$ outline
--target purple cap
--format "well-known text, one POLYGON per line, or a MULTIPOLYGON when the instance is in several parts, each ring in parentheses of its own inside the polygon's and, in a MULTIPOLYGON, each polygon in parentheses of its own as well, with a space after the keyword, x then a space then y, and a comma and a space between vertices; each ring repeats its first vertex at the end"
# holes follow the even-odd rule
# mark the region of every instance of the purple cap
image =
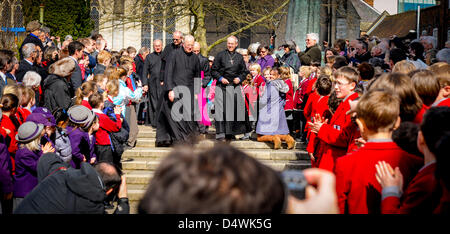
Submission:
POLYGON ((36 113, 32 112, 27 118, 26 121, 28 121, 33 122, 37 124, 41 124, 45 126, 56 126, 56 124, 51 122, 44 114, 40 113, 36 113))
POLYGON ((47 126, 56 126, 56 121, 54 117, 51 112, 47 108, 43 107, 38 107, 33 110, 32 114, 36 113, 40 113, 43 114, 52 125, 44 125, 47 126))

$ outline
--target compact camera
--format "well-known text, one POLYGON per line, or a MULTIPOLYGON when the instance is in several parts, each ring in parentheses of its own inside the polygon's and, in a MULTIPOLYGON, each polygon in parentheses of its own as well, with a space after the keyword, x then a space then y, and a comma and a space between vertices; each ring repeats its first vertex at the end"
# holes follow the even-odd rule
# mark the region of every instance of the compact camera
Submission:
POLYGON ((286 170, 281 173, 282 178, 286 186, 289 193, 298 199, 301 200, 305 199, 305 193, 306 187, 308 184, 304 175, 302 171, 300 170, 286 170))

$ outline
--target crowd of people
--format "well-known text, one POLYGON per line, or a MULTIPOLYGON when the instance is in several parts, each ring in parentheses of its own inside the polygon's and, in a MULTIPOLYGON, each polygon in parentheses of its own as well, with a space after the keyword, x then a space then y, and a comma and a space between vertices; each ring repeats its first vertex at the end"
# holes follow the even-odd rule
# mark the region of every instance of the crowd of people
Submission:
POLYGON ((227 38, 226 49, 213 56, 206 57, 201 54, 201 47, 194 37, 177 31, 173 32, 173 42, 164 47, 161 40, 153 40, 153 49, 128 47, 119 51, 111 51, 101 34, 75 40, 70 35, 61 43, 51 38, 49 30, 33 20, 27 26, 28 35, 20 47, 20 62, 11 50, 0 49, 0 103, 2 114, 0 125, 1 205, 3 214, 13 213, 102 213, 109 207, 112 195, 119 199, 116 213, 129 213, 125 178, 121 173, 122 152, 136 146, 139 125, 152 126, 156 131, 156 147, 163 147, 194 143, 210 134, 213 129, 218 146, 203 153, 197 153, 187 148, 176 150, 161 163, 139 207, 140 213, 351 213, 449 213, 450 179, 447 159, 450 128, 450 45, 437 51, 435 37, 425 36, 415 39, 394 37, 381 39, 364 35, 359 39, 348 41, 339 38, 332 46, 325 43, 321 49, 317 33, 306 34, 306 49, 299 48, 293 40, 278 47, 256 43, 241 49, 236 36, 227 38), (219 143, 235 140, 239 134, 242 141, 271 142, 274 149, 280 149, 285 141, 287 149, 294 150, 296 142, 304 142, 313 168, 303 171, 308 182, 318 188, 315 199, 308 195, 304 202, 287 195, 283 183, 275 172, 237 150, 219 143))

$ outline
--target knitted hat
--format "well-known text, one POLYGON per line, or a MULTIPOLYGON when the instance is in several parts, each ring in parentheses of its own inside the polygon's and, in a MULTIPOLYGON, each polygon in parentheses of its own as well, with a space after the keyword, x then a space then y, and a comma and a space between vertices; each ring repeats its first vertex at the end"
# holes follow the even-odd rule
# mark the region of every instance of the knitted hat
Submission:
POLYGON ((35 123, 30 121, 28 121, 24 123, 19 127, 18 132, 16 136, 16 140, 21 143, 27 143, 32 141, 41 135, 44 125, 35 123))
POLYGON ((75 124, 79 124, 83 126, 89 126, 93 121, 95 117, 95 114, 88 108, 82 105, 76 105, 69 108, 68 112, 69 120, 75 124))
POLYGON ((34 21, 29 22, 26 27, 26 31, 28 32, 32 32, 41 28, 41 25, 38 20, 34 20, 34 21))
POLYGON ((38 107, 34 109, 32 113, 36 113, 43 114, 45 117, 52 125, 47 125, 43 124, 46 126, 54 126, 56 125, 56 121, 54 117, 50 111, 47 108, 43 107, 38 107))
POLYGON ((52 126, 52 127, 56 125, 56 124, 51 122, 44 114, 40 113, 32 113, 27 117, 26 121, 30 121, 35 123, 37 124, 41 124, 45 126, 52 126))

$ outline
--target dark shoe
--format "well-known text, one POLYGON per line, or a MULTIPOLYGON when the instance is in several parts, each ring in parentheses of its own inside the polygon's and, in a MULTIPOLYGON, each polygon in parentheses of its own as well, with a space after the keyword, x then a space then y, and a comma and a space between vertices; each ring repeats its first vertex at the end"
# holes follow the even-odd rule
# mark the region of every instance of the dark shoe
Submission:
POLYGON ((172 144, 172 142, 168 141, 163 141, 161 142, 156 142, 156 147, 170 147, 172 144))
POLYGON ((251 139, 250 138, 249 136, 246 136, 239 138, 239 140, 243 140, 247 141, 251 139))
POLYGON ((127 150, 133 149, 133 147, 128 145, 127 143, 124 147, 125 152, 127 150))

